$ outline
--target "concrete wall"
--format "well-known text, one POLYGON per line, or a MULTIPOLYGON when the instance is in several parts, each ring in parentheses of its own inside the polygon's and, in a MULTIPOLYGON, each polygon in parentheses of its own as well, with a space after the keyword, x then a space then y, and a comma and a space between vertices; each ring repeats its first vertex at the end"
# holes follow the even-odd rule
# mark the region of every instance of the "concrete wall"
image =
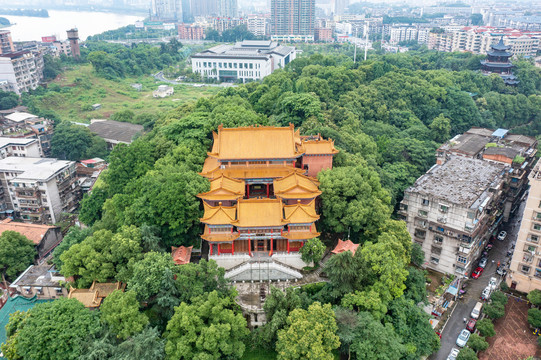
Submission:
POLYGON ((308 165, 308 170, 307 175, 312 177, 316 177, 319 172, 324 169, 332 168, 333 155, 304 155, 302 161, 304 165, 308 165))
POLYGON ((238 255, 222 254, 220 255, 209 255, 209 259, 215 260, 219 267, 223 267, 226 271, 245 262, 249 261, 251 257, 248 255, 238 255))

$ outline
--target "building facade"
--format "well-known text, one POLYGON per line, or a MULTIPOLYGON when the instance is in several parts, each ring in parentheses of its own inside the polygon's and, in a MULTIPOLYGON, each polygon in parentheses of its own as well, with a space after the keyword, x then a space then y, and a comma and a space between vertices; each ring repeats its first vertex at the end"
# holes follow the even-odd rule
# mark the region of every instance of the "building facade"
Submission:
POLYGON ((67 36, 69 43, 71 56, 75 58, 79 58, 80 56, 80 50, 79 41, 78 30, 77 28, 73 28, 69 30, 67 30, 67 36))
POLYGON ((178 35, 181 40, 203 40, 205 39, 205 35, 204 28, 200 26, 188 24, 179 24, 178 27, 178 35))
POLYGON ((250 32, 257 36, 266 36, 267 34, 267 19, 268 18, 257 15, 249 15, 247 18, 247 27, 250 32))
POLYGON ((182 0, 152 0, 151 7, 152 18, 156 20, 167 21, 183 21, 183 15, 182 0))
POLYGON ((8 53, 16 52, 15 51, 11 35, 11 32, 7 30, 0 30, 0 55, 8 53))
POLYGON ((436 165, 416 181, 414 185, 406 190, 399 212, 402 219, 406 221, 408 230, 414 242, 420 245, 425 253, 425 267, 442 273, 457 274, 466 276, 470 274, 475 263, 496 226, 502 210, 500 204, 505 180, 506 166, 502 164, 494 164, 482 160, 453 156, 443 165, 436 165))
POLYGON ((206 225, 202 237, 209 247, 209 257, 228 270, 225 277, 234 280, 277 279, 296 279, 303 276, 297 271, 306 265, 300 258, 299 251, 305 241, 319 235, 315 224, 319 217, 316 211, 316 199, 320 194, 318 181, 313 177, 322 169, 331 168, 333 156, 338 152, 331 140, 325 140, 318 136, 303 137, 291 126, 282 128, 264 127, 218 128, 218 133, 214 133, 213 147, 204 164, 201 175, 210 180, 210 191, 197 195, 202 199, 205 211, 201 222, 206 225))
POLYGON ((269 75, 276 69, 285 67, 290 62, 296 58, 296 51, 294 47, 283 46, 271 41, 248 41, 246 40, 235 45, 219 45, 191 56, 192 62, 192 71, 196 72, 207 78, 216 79, 220 81, 240 81, 245 82, 259 80, 269 75))
POLYGON ((0 182, 1 186, 0 195, 0 213, 10 217, 23 220, 24 222, 50 224, 58 222, 62 212, 72 212, 77 206, 81 196, 80 188, 76 176, 76 169, 75 162, 46 158, 14 157, 8 157, 0 161, 0 182))
POLYGON ((530 188, 520 226, 516 242, 515 247, 506 281, 511 288, 521 292, 529 292, 535 289, 541 289, 541 250, 540 246, 541 232, 541 165, 538 163, 530 175, 530 188))
POLYGON ((22 138, 0 137, 0 159, 3 159, 9 156, 20 157, 40 157, 43 155, 40 148, 39 140, 34 138, 22 138))
POLYGON ((313 36, 315 27, 315 0, 271 0, 271 21, 272 35, 304 35, 313 36))
POLYGON ((0 79, 7 80, 10 91, 16 92, 19 96, 23 92, 27 92, 31 90, 36 89, 43 78, 43 56, 40 52, 20 51, 19 52, 9 53, 0 55, 0 79))

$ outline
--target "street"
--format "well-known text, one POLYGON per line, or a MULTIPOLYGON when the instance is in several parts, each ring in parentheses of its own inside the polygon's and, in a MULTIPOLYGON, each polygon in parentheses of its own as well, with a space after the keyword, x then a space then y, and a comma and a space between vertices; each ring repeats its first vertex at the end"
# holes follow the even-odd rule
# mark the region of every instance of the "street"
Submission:
MULTIPOLYGON (((471 311, 475 307, 476 302, 480 301, 480 296, 483 290, 488 284, 490 277, 496 277, 500 283, 501 277, 496 274, 497 264, 499 260, 504 265, 510 258, 506 257, 507 251, 516 240, 520 226, 520 221, 524 210, 525 202, 524 200, 514 214, 512 214, 509 222, 500 227, 499 231, 504 230, 508 233, 507 238, 503 241, 493 240, 494 247, 488 252, 488 262, 480 278, 476 279, 468 278, 467 292, 463 299, 459 300, 453 312, 446 325, 442 334, 440 350, 429 358, 433 360, 446 360, 450 352, 453 347, 459 348, 455 343, 458 336, 465 327, 464 318, 469 320, 471 311)), ((473 269, 477 268, 474 265, 473 269)))

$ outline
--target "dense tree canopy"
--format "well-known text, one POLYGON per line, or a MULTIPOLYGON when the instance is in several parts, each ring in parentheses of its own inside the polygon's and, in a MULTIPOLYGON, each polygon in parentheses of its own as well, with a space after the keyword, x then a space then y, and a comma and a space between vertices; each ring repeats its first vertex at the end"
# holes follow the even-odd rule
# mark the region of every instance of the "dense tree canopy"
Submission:
POLYGON ((148 319, 147 316, 139 312, 139 303, 136 298, 136 293, 132 291, 123 292, 122 290, 116 290, 105 298, 101 307, 100 308, 100 315, 103 322, 108 325, 113 333, 117 335, 118 338, 125 339, 133 335, 141 332, 148 323, 148 319))
POLYGON ((20 272, 24 271, 29 265, 31 265, 37 253, 33 242, 20 233, 13 231, 4 231, 0 236, 0 270, 2 274, 2 279, 5 287, 6 283, 6 278, 14 280, 20 272))
POLYGON ((97 136, 91 133, 87 127, 64 122, 55 127, 55 131, 51 141, 51 151, 53 156, 61 159, 78 161, 95 157, 105 158, 108 152, 106 142, 97 136))

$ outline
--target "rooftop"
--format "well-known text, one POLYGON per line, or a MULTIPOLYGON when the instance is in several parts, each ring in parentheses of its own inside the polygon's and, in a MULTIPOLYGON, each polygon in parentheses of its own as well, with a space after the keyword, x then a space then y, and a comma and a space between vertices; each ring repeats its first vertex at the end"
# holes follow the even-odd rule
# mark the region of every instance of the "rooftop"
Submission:
POLYGON ((59 283, 61 281, 65 281, 65 278, 58 273, 54 268, 54 266, 46 264, 39 265, 32 265, 15 280, 9 287, 26 286, 40 286, 47 287, 60 286, 59 283))
POLYGON ((354 243, 350 240, 349 239, 344 241, 340 239, 339 238, 337 246, 331 251, 331 253, 336 254, 341 253, 347 251, 351 251, 353 256, 359 246, 360 245, 354 243))
POLYGON ((221 176, 210 180, 210 191, 198 195, 198 197, 207 200, 225 200, 236 199, 244 196, 245 191, 244 180, 239 180, 233 179, 223 175, 221 176))
POLYGON ((174 262, 178 265, 182 265, 187 264, 190 262, 191 253, 192 253, 193 246, 187 247, 183 246, 177 247, 173 247, 172 245, 172 255, 171 253, 174 262))
POLYGON ((452 142, 451 146, 453 150, 459 152, 472 156, 476 155, 484 149, 486 145, 490 140, 489 138, 483 136, 472 134, 464 134, 455 139, 450 142, 452 142))
POLYGON ((0 235, 5 231, 14 231, 19 233, 23 235, 33 242, 34 244, 38 245, 49 230, 57 227, 53 226, 44 225, 23 223, 11 221, 11 219, 6 219, 0 223, 0 235))
POLYGON ((298 173, 292 173, 289 175, 279 179, 275 179, 273 183, 274 187, 274 192, 276 196, 287 199, 290 198, 298 199, 302 198, 309 199, 317 197, 321 194, 318 187, 319 183, 317 180, 298 173))
POLYGON ((442 165, 436 165, 416 181, 414 185, 407 189, 407 192, 420 194, 450 202, 459 205, 470 208, 479 199, 486 194, 491 187, 497 187, 502 179, 504 171, 507 167, 502 164, 496 164, 486 161, 455 156, 442 165))
POLYGON ((17 311, 21 311, 23 312, 29 310, 37 304, 49 301, 50 300, 37 300, 37 297, 33 297, 32 299, 28 299, 22 296, 16 296, 12 298, 9 298, 5 304, 0 310, 0 343, 4 343, 7 339, 6 332, 5 328, 9 320, 9 315, 17 311))
POLYGON ((97 121, 93 121, 89 126, 90 131, 94 133, 100 137, 107 140, 112 140, 125 143, 131 143, 133 139, 137 134, 142 132, 144 128, 142 125, 128 123, 109 120, 99 120, 97 121))
POLYGON ((34 138, 18 138, 4 137, 0 137, 0 148, 2 148, 8 146, 17 146, 28 145, 32 143, 37 143, 38 140, 34 138))
POLYGON ((61 171, 67 168, 75 162, 62 160, 51 158, 14 157, 7 157, 7 158, 0 160, 0 171, 18 173, 17 177, 11 180, 42 180, 46 181, 58 174, 61 171))
POLYGON ((234 45, 219 45, 205 50, 199 53, 192 55, 194 57, 229 57, 233 58, 238 57, 256 57, 269 59, 271 54, 275 53, 284 57, 296 49, 294 47, 279 45, 278 43, 268 40, 264 40, 260 41, 256 40, 245 40, 241 42, 238 42, 234 45))
POLYGON ((7 115, 4 117, 11 121, 18 122, 22 122, 30 118, 35 118, 38 116, 29 113, 23 112, 14 112, 14 113, 7 115))

